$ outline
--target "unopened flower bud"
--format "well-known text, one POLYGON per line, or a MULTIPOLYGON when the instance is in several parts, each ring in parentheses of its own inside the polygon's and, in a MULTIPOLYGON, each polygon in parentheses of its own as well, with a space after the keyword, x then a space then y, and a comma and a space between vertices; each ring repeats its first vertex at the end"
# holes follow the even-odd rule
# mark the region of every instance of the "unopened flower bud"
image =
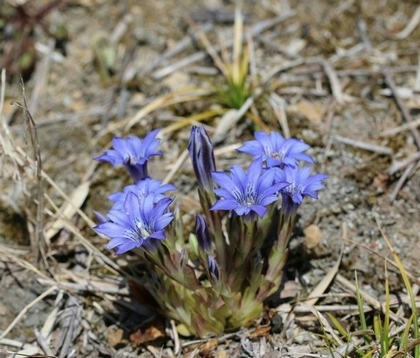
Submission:
POLYGON ((219 266, 217 262, 213 256, 212 255, 208 255, 208 270, 210 274, 214 276, 218 281, 220 276, 219 266))
POLYGON ((203 127, 193 126, 191 132, 188 148, 196 177, 201 188, 207 190, 211 191, 213 187, 212 171, 215 171, 215 162, 212 143, 207 133, 203 127))
POLYGON ((196 216, 195 225, 195 231, 198 243, 200 248, 204 251, 209 251, 211 248, 211 240, 209 230, 207 224, 205 220, 201 215, 197 214, 196 216))

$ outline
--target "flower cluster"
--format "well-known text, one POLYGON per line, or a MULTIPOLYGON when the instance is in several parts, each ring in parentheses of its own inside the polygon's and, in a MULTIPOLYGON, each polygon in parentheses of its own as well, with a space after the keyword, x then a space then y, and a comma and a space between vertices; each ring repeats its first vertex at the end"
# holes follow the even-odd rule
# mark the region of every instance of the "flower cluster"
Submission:
POLYGON ((135 252, 141 255, 152 272, 153 282, 145 285, 167 315, 177 321, 180 333, 204 336, 238 328, 249 323, 261 314, 264 300, 278 289, 286 257, 287 245, 296 221, 296 212, 306 196, 317 199, 319 190, 324 188, 323 182, 328 176, 321 174, 311 175, 311 168, 300 163, 314 163, 313 158, 305 153, 310 147, 299 139, 285 139, 278 133, 255 132, 255 139, 244 143, 237 151, 252 155, 253 159, 246 171, 236 164, 227 172, 217 170, 210 138, 203 127, 193 127, 188 147, 194 172, 197 180, 202 213, 196 215, 194 232, 186 238, 181 216, 170 209, 173 199, 167 196, 167 192, 177 190, 174 186, 149 177, 147 166, 150 157, 162 154, 157 149, 160 140, 156 139, 159 130, 152 131, 143 139, 131 136, 125 139, 117 137, 112 141, 113 149, 106 150, 97 160, 124 165, 134 180, 134 184, 127 185, 122 191, 109 195, 113 208, 105 215, 97 214, 100 223, 94 228, 97 232, 110 237, 108 248, 119 254, 138 248, 143 249, 135 252), (267 242, 271 243, 267 250, 267 242))
POLYGON ((304 197, 308 195, 318 200, 317 191, 324 188, 322 182, 329 176, 322 174, 318 174, 311 176, 311 167, 298 168, 298 160, 310 163, 314 163, 313 158, 303 152, 311 147, 302 141, 293 138, 287 139, 283 138, 279 133, 273 132, 269 135, 263 132, 256 132, 255 135, 256 140, 246 142, 238 151, 254 155, 254 158, 262 158, 265 162, 267 168, 277 168, 275 176, 275 183, 288 183, 280 191, 282 198, 282 209, 285 215, 291 216, 295 214, 304 197))
POLYGON ((313 158, 303 152, 310 148, 305 142, 293 138, 285 139, 277 132, 271 132, 269 136, 264 132, 255 132, 255 140, 246 142, 237 151, 254 155, 254 161, 249 165, 248 175, 237 164, 231 168, 231 175, 221 172, 212 172, 213 178, 221 188, 213 191, 222 199, 215 203, 211 210, 234 210, 239 216, 248 215, 252 210, 262 218, 266 211, 266 206, 278 200, 278 193, 282 195, 282 211, 289 216, 293 216, 306 195, 318 199, 317 191, 325 187, 321 184, 328 176, 320 174, 311 176, 311 167, 299 168, 298 161, 314 163, 313 158))
POLYGON ((155 150, 159 144, 159 140, 155 139, 159 130, 155 130, 147 135, 143 140, 133 136, 126 139, 115 137, 112 142, 114 149, 106 150, 104 154, 95 159, 99 161, 107 161, 114 165, 123 164, 137 183, 125 187, 123 192, 118 192, 110 195, 109 198, 114 204, 106 216, 100 215, 100 224, 95 227, 96 231, 111 238, 107 248, 114 249, 117 254, 121 254, 138 247, 142 247, 148 250, 153 250, 160 240, 165 239, 164 229, 173 219, 173 214, 167 209, 173 200, 163 195, 166 191, 177 190, 172 184, 163 185, 160 180, 154 180, 148 177, 147 163, 151 156, 162 155, 155 150))

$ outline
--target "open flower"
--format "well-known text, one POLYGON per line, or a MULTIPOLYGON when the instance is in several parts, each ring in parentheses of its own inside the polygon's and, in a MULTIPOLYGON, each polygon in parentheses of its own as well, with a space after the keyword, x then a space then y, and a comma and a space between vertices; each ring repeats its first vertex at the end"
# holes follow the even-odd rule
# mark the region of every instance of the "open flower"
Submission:
POLYGON ((278 133, 273 131, 270 135, 264 132, 255 132, 254 137, 255 135, 256 140, 246 141, 245 144, 236 150, 247 153, 252 155, 256 158, 262 158, 262 160, 266 162, 267 167, 281 167, 286 166, 295 167, 298 160, 314 163, 314 160, 309 155, 302 153, 311 147, 300 140, 292 138, 286 139, 278 133))
POLYGON ((263 217, 267 210, 266 206, 274 202, 278 199, 278 192, 283 188, 289 184, 285 181, 278 181, 274 184, 274 178, 276 173, 276 169, 263 170, 261 157, 253 161, 250 165, 247 174, 239 165, 234 165, 230 170, 230 176, 226 173, 217 171, 212 173, 214 179, 221 188, 213 190, 221 199, 214 204, 211 210, 234 210, 238 216, 248 216, 251 212, 255 212, 259 217, 263 217))
POLYGON ((108 249, 115 249, 116 254, 121 254, 133 249, 143 246, 146 250, 153 249, 157 243, 156 240, 161 240, 165 239, 164 229, 173 219, 173 214, 168 211, 168 207, 173 200, 169 198, 164 198, 156 203, 154 201, 154 194, 148 194, 140 200, 138 196, 132 192, 128 192, 122 208, 118 209, 112 209, 107 215, 108 220, 97 225, 94 229, 98 232, 111 238, 107 246, 108 249))
POLYGON ((311 176, 311 167, 297 168, 285 167, 283 170, 279 169, 276 170, 276 181, 281 182, 287 181, 291 185, 282 188, 280 192, 282 196, 282 212, 289 216, 295 215, 298 208, 305 196, 310 196, 315 199, 318 199, 318 195, 317 191, 324 188, 323 181, 328 178, 328 175, 322 174, 316 174, 311 176))
POLYGON ((129 192, 133 192, 138 196, 139 200, 150 194, 154 194, 154 204, 166 197, 162 195, 168 191, 176 190, 177 189, 174 185, 170 184, 162 184, 162 181, 149 178, 144 178, 135 184, 126 186, 123 192, 119 192, 111 194, 108 198, 115 203, 112 209, 122 209, 127 195, 129 192))
POLYGON ((147 134, 144 140, 134 136, 130 136, 125 139, 120 137, 115 137, 112 141, 113 149, 106 150, 104 154, 96 158, 94 160, 109 162, 115 166, 122 163, 136 182, 148 176, 147 163, 150 157, 154 156, 161 155, 161 151, 156 151, 157 148, 161 140, 155 138, 160 129, 157 129, 147 134))

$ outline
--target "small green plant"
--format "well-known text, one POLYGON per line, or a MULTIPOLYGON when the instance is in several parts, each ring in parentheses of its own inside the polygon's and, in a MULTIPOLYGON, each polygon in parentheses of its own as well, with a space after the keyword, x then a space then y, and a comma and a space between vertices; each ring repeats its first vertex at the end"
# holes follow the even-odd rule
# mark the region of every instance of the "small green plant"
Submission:
POLYGON ((312 168, 304 163, 314 163, 313 158, 304 153, 310 146, 296 139, 284 139, 278 132, 255 132, 255 140, 247 141, 237 150, 255 157, 245 172, 238 164, 230 168, 229 172, 217 171, 213 145, 204 127, 192 127, 188 149, 198 186, 198 194, 202 209, 202 215, 197 213, 194 232, 186 233, 183 229, 183 222, 179 210, 170 208, 174 199, 166 196, 165 192, 177 190, 174 186, 149 177, 148 162, 150 157, 161 155, 157 148, 160 141, 156 136, 160 130, 154 130, 142 139, 132 136, 127 138, 115 137, 112 142, 114 149, 108 149, 95 160, 124 165, 136 183, 126 186, 123 191, 109 195, 113 205, 107 215, 97 214, 99 224, 94 228, 98 233, 108 236, 110 240, 107 247, 120 255, 133 250, 143 258, 148 270, 149 278, 144 280, 143 286, 154 299, 152 306, 178 323, 177 329, 182 335, 204 337, 229 331, 233 331, 250 324, 262 314, 265 300, 279 289, 283 270, 287 256, 287 246, 297 219, 297 211, 306 196, 317 199, 319 190, 324 188, 323 181, 329 176, 322 174, 311 174, 312 168))
MULTIPOLYGON (((395 264, 400 273, 410 300, 411 312, 410 316, 405 320, 391 310, 391 298, 387 266, 385 264, 385 301, 381 306, 381 310, 376 310, 372 318, 367 317, 365 313, 365 301, 359 285, 357 274, 355 274, 356 298, 358 308, 359 326, 360 330, 356 332, 348 332, 334 316, 328 315, 330 321, 339 334, 348 344, 341 347, 346 348, 353 344, 354 351, 351 356, 364 358, 377 357, 395 358, 396 357, 413 357, 418 358, 420 345, 418 326, 418 317, 415 299, 408 275, 400 259, 387 238, 381 230, 381 232, 393 256, 395 264), (401 327, 397 327, 398 323, 401 327)), ((330 350, 335 351, 339 346, 336 339, 329 339, 330 336, 324 328, 324 335, 330 343, 330 350)))
POLYGON ((235 13, 235 19, 232 56, 229 56, 225 46, 221 45, 221 56, 219 56, 203 32, 199 32, 201 41, 209 54, 212 58, 216 67, 223 74, 224 82, 222 85, 214 85, 214 90, 217 95, 218 100, 223 104, 232 109, 240 109, 252 93, 252 89, 249 73, 249 57, 250 50, 249 45, 244 47, 243 42, 243 18, 238 8, 235 13))
POLYGON ((222 103, 226 104, 229 108, 240 109, 251 94, 252 90, 250 83, 248 70, 249 68, 249 47, 248 45, 244 48, 242 44, 243 40, 243 23, 242 16, 238 10, 235 17, 234 41, 232 61, 230 63, 228 54, 224 51, 221 52, 223 61, 225 67, 225 71, 224 75, 226 80, 225 86, 217 89, 219 95, 222 103))

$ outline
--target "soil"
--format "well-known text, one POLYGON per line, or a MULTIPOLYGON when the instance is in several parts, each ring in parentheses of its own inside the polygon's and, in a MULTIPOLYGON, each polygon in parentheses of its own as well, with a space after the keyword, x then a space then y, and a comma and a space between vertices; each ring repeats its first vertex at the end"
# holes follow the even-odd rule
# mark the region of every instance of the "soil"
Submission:
MULTIPOLYGON (((406 167, 391 173, 390 168, 420 150, 410 129, 387 137, 382 132, 402 125, 405 121, 403 110, 415 121, 419 117, 418 45, 420 38, 420 25, 408 33, 403 32, 418 7, 415 1, 382 0, 373 2, 353 1, 304 0, 296 2, 262 0, 242 2, 246 29, 263 21, 287 14, 292 15, 253 38, 253 62, 262 95, 255 96, 255 106, 264 124, 271 130, 282 130, 268 99, 272 92, 284 99, 288 126, 292 136, 303 139, 312 146, 309 152, 316 160, 315 170, 330 175, 318 201, 308 200, 301 208, 299 221, 290 245, 291 250, 284 280, 297 283, 296 296, 306 297, 331 268, 342 253, 339 274, 353 282, 356 270, 361 289, 382 302, 385 291, 385 258, 392 258, 379 228, 383 229, 408 272, 419 278, 420 234, 420 173, 417 161, 395 197, 390 200, 406 167), (312 223, 321 229, 321 241, 310 247, 303 231, 312 223), (399 108, 385 71, 391 76, 404 110, 399 108), (280 65, 286 66, 261 84, 269 72, 280 65), (333 79, 325 68, 323 60, 331 67, 333 79), (360 148, 358 141, 370 145, 368 149, 360 148), (342 91, 334 89, 334 77, 342 91), (390 150, 384 154, 377 146, 390 150)), ((56 49, 50 57, 44 53, 52 41, 39 26, 35 27, 37 60, 34 72, 25 85, 30 110, 36 124, 43 169, 63 192, 70 196, 88 178, 90 186, 81 210, 94 221, 94 211, 105 212, 110 206, 106 199, 109 193, 120 190, 129 180, 124 171, 101 164, 93 167, 93 158, 102 152, 114 135, 144 135, 153 128, 164 128, 187 117, 222 107, 216 98, 204 98, 160 108, 145 115, 127 131, 125 124, 156 98, 183 88, 220 86, 224 81, 209 55, 160 77, 159 71, 203 50, 201 42, 196 38, 175 54, 162 57, 197 30, 193 26, 211 26, 206 35, 215 46, 232 37, 235 5, 232 1, 136 1, 74 0, 48 14, 45 19, 50 24, 64 24, 69 35, 64 56, 56 49), (102 79, 97 54, 114 53, 115 57, 102 79), (96 38, 102 38, 100 45, 91 45, 96 38)), ((169 338, 137 347, 130 344, 129 335, 150 318, 150 312, 140 311, 133 296, 84 293, 68 290, 60 303, 51 295, 32 306, 6 337, 36 346, 35 329, 40 329, 56 306, 64 311, 70 307, 69 297, 73 297, 83 309, 83 323, 67 354, 78 357, 113 356, 117 357, 152 356, 164 345, 163 356, 170 356, 166 349, 174 347, 169 338)), ((22 169, 18 180, 10 161, 2 154, 2 172, 0 216, 0 278, 0 332, 4 331, 24 307, 50 287, 40 284, 36 273, 19 263, 18 259, 32 263, 31 243, 36 225, 36 182, 22 169)), ((71 273, 101 277, 115 277, 90 256, 87 247, 69 229, 61 229, 47 244, 47 267, 40 265, 45 275, 71 279, 71 273)), ((23 113, 10 103, 23 100, 17 75, 8 77, 4 112, 13 140, 32 157, 32 150, 23 113)), ((167 132, 161 146, 164 156, 153 161, 151 170, 154 177, 163 179, 186 148, 190 124, 178 130, 167 132)), ((180 190, 177 200, 188 220, 192 203, 197 205, 191 165, 185 162, 172 181, 180 190)), ((137 260, 131 256, 119 258, 106 250, 106 240, 98 237, 78 214, 68 218, 92 244, 113 261, 126 267, 137 260)), ((250 139, 257 125, 246 115, 224 135, 215 148, 221 148, 250 139)), ((216 356, 244 356, 244 343, 227 339, 207 351, 216 356)), ((217 156, 219 169, 227 169, 235 163, 246 165, 250 159, 233 151, 227 151, 217 156)), ((397 296, 404 293, 405 288, 398 270, 387 265, 391 293, 397 296)), ((344 301, 333 293, 351 293, 348 288, 334 280, 322 305, 344 301)), ((292 353, 315 339, 299 340, 287 331, 287 343, 292 353)), ((44 232, 55 219, 51 203, 45 202, 44 232)), ((57 207, 65 201, 48 183, 43 187, 57 207)), ((64 347, 65 343, 57 344, 64 325, 59 321, 53 331, 53 347, 64 347)), ((220 120, 217 116, 204 123, 212 135, 220 120)), ((309 327, 298 325, 304 333, 309 327)), ((41 0, 32 8, 48 2, 41 0)), ((281 339, 273 334, 271 342, 281 339)))

